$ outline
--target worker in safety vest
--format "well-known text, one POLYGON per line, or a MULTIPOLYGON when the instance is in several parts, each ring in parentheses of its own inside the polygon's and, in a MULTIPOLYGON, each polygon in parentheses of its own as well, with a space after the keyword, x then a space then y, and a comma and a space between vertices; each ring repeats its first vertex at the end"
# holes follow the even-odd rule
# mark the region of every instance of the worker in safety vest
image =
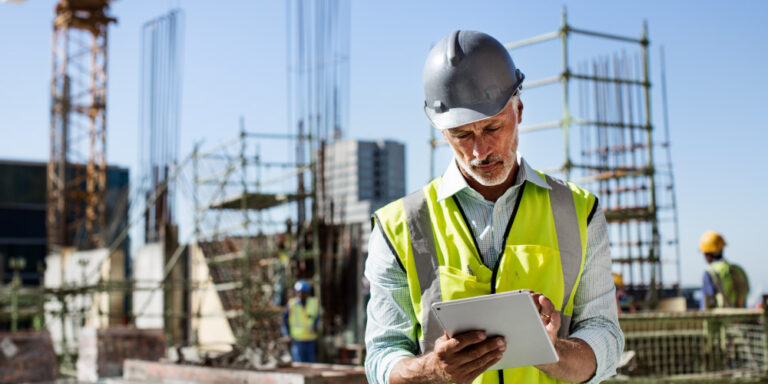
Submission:
POLYGON ((718 233, 713 231, 705 231, 700 240, 700 250, 703 254, 708 265, 703 275, 701 308, 706 309, 730 307, 744 308, 749 291, 749 282, 745 271, 739 266, 723 259, 723 250, 726 245, 724 238, 718 233))
MULTIPOLYGON (((423 108, 432 125, 441 130, 454 155, 444 174, 419 190, 376 211, 365 270, 371 289, 366 328, 366 372, 370 383, 448 382, 509 383, 599 382, 614 373, 624 342, 618 319, 606 221, 595 195, 573 184, 563 182, 532 168, 518 153, 518 130, 524 108, 519 94, 524 77, 503 45, 485 33, 457 30, 436 44, 428 55, 423 72, 425 99, 423 108), (513 340, 490 337, 480 330, 447 337, 429 310, 431 303, 528 288, 559 357, 558 363, 487 372, 507 348, 524 349, 513 340)), ((476 316, 494 316, 494 313, 480 313, 476 316)))
POLYGON ((297 296, 290 299, 283 317, 283 325, 282 330, 284 335, 289 336, 291 340, 291 353, 294 362, 316 362, 319 315, 319 305, 317 299, 310 295, 311 291, 311 287, 306 281, 300 280, 293 285, 297 296))

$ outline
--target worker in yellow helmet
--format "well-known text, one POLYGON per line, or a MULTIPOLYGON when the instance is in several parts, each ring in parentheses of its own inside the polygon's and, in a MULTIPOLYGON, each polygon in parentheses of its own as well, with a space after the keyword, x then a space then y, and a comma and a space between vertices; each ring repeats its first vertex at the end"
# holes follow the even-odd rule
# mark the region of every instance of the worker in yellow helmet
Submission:
POLYGON ((707 309, 729 307, 743 308, 746 304, 746 299, 749 292, 749 282, 746 274, 740 266, 726 261, 723 257, 723 250, 726 245, 724 238, 718 233, 713 231, 705 231, 700 240, 700 250, 704 255, 708 265, 703 275, 701 309, 707 309))

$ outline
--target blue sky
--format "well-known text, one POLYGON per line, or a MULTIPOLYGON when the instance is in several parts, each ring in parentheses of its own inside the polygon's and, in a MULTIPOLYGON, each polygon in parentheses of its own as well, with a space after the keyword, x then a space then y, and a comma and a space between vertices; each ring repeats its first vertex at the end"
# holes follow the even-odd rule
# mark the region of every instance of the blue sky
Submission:
MULTIPOLYGON (((685 285, 698 285, 704 263, 696 248, 699 236, 706 228, 721 231, 729 242, 725 256, 744 265, 751 277, 753 289, 768 291, 768 268, 762 267, 766 256, 764 238, 768 205, 765 201, 768 128, 765 119, 768 58, 767 2, 663 1, 630 2, 604 1, 495 1, 353 1, 351 8, 350 72, 350 137, 368 139, 390 138, 407 143, 407 190, 418 188, 428 177, 428 123, 422 112, 421 68, 429 47, 456 28, 482 30, 506 43, 558 29, 563 5, 567 5, 570 24, 581 28, 639 37, 644 19, 649 23, 653 93, 653 123, 662 128, 659 79, 658 50, 662 44, 666 51, 672 153, 675 170, 681 235, 682 280, 685 285)), ((178 6, 184 10, 186 19, 180 154, 185 156, 201 138, 211 145, 237 134, 239 116, 244 116, 249 131, 286 132, 286 88, 285 7, 282 1, 184 1, 124 0, 115 2, 111 11, 120 21, 110 29, 107 155, 108 162, 132 167, 132 176, 136 174, 140 33, 141 24, 178 6)), ((19 5, 0 3, 0 159, 45 160, 48 152, 49 102, 53 0, 36 0, 19 5)), ((542 52, 533 59, 522 52, 514 54, 516 62, 531 80, 538 70, 559 63, 559 56, 542 52)), ((526 106, 527 119, 559 110, 561 104, 531 98, 526 106)), ((523 153, 536 160, 548 153, 546 149, 525 147, 526 136, 521 137, 523 153)), ((589 55, 612 54, 614 50, 585 44, 583 51, 589 55)), ((447 156, 443 155, 436 168, 441 172, 447 156)))

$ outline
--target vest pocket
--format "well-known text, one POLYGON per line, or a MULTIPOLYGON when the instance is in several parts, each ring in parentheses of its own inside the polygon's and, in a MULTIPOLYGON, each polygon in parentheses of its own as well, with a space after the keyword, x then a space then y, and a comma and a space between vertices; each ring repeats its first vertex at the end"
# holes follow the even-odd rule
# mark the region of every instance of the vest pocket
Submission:
POLYGON ((439 269, 441 294, 443 301, 446 301, 483 295, 491 293, 491 288, 490 280, 483 279, 478 276, 474 276, 459 269, 449 266, 440 266, 439 269))

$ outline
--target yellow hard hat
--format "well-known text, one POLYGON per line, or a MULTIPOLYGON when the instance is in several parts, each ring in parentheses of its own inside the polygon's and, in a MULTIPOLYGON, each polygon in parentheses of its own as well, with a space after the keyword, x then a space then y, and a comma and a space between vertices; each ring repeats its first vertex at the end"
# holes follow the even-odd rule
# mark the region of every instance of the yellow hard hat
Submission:
POLYGON ((623 278, 621 274, 619 273, 614 272, 612 273, 613 277, 614 285, 618 287, 623 287, 623 278))
POLYGON ((710 230, 703 233, 700 240, 700 251, 703 253, 714 253, 721 252, 726 245, 724 238, 718 233, 710 230))

